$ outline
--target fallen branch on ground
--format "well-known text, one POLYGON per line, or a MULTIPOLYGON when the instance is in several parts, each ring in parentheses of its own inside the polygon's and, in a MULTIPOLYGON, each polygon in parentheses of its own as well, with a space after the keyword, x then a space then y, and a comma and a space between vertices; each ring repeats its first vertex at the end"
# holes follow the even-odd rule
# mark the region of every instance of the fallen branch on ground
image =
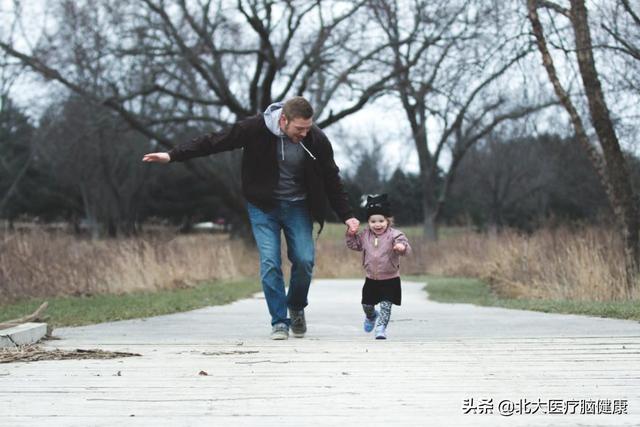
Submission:
POLYGON ((90 349, 86 350, 82 349, 68 350, 56 349, 50 350, 46 350, 37 345, 28 345, 15 348, 5 349, 0 349, 0 364, 4 363, 19 362, 28 362, 46 360, 86 359, 110 359, 124 357, 141 356, 141 354, 124 352, 114 352, 97 349, 90 349))
POLYGON ((0 323, 0 330, 9 328, 17 326, 23 323, 32 322, 36 320, 42 320, 42 314, 48 306, 48 302, 45 302, 40 305, 38 309, 31 314, 20 318, 10 320, 0 323))

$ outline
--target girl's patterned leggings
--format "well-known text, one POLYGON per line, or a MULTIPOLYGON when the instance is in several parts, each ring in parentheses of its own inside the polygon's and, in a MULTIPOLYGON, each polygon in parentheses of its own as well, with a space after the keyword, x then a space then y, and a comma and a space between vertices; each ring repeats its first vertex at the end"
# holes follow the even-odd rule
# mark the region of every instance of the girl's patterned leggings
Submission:
MULTIPOLYGON (((380 310, 379 317, 376 323, 385 327, 386 328, 389 322, 391 312, 392 304, 390 301, 380 301, 380 310)), ((372 319, 375 317, 375 306, 373 305, 362 304, 363 309, 367 318, 372 319)))

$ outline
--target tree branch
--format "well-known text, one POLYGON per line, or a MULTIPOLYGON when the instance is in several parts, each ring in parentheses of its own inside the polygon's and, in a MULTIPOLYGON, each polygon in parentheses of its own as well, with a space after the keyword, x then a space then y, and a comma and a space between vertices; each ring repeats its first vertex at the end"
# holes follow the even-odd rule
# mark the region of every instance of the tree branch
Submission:
POLYGON ((632 18, 636 25, 640 26, 640 18, 633 10, 630 5, 628 0, 621 0, 623 7, 629 14, 632 18))
POLYGON ((569 18, 570 14, 569 10, 551 1, 545 0, 536 0, 538 4, 538 7, 545 8, 549 9, 561 14, 566 17, 569 18))

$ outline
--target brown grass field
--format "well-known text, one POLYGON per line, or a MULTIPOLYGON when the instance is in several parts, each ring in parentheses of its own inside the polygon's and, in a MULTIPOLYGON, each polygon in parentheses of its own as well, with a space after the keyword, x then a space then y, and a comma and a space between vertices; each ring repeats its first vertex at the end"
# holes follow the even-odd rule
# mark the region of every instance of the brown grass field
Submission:
MULTIPOLYGON (((136 238, 97 240, 76 237, 62 232, 49 232, 35 228, 25 232, 5 232, 0 235, 0 304, 27 297, 39 297, 63 295, 90 295, 102 293, 124 293, 186 287, 208 280, 258 276, 258 257, 254 246, 221 234, 202 234, 178 235, 167 232, 136 238)), ((436 243, 425 242, 417 226, 404 230, 412 243, 413 254, 405 259, 402 265, 402 275, 433 274, 437 275, 480 278, 488 282, 494 292, 503 297, 608 301, 624 299, 622 250, 619 239, 609 229, 585 228, 575 232, 565 229, 543 229, 528 237, 512 231, 489 235, 461 229, 443 231, 441 240, 436 243)), ((346 248, 343 239, 344 226, 330 224, 317 241, 315 278, 362 277, 361 255, 346 248)), ((284 261, 285 271, 290 263, 284 261)), ((632 299, 639 299, 637 291, 632 299)), ((287 255, 283 249, 283 261, 287 255)))

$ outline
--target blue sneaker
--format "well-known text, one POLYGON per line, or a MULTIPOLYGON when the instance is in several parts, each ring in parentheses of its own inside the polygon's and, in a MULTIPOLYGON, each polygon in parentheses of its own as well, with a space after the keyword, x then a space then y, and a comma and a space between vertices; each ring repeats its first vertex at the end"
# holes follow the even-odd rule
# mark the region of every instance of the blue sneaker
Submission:
POLYGON ((370 319, 365 316, 364 325, 364 331, 367 333, 371 332, 374 328, 377 319, 379 314, 377 310, 375 312, 375 317, 372 319, 370 319))

